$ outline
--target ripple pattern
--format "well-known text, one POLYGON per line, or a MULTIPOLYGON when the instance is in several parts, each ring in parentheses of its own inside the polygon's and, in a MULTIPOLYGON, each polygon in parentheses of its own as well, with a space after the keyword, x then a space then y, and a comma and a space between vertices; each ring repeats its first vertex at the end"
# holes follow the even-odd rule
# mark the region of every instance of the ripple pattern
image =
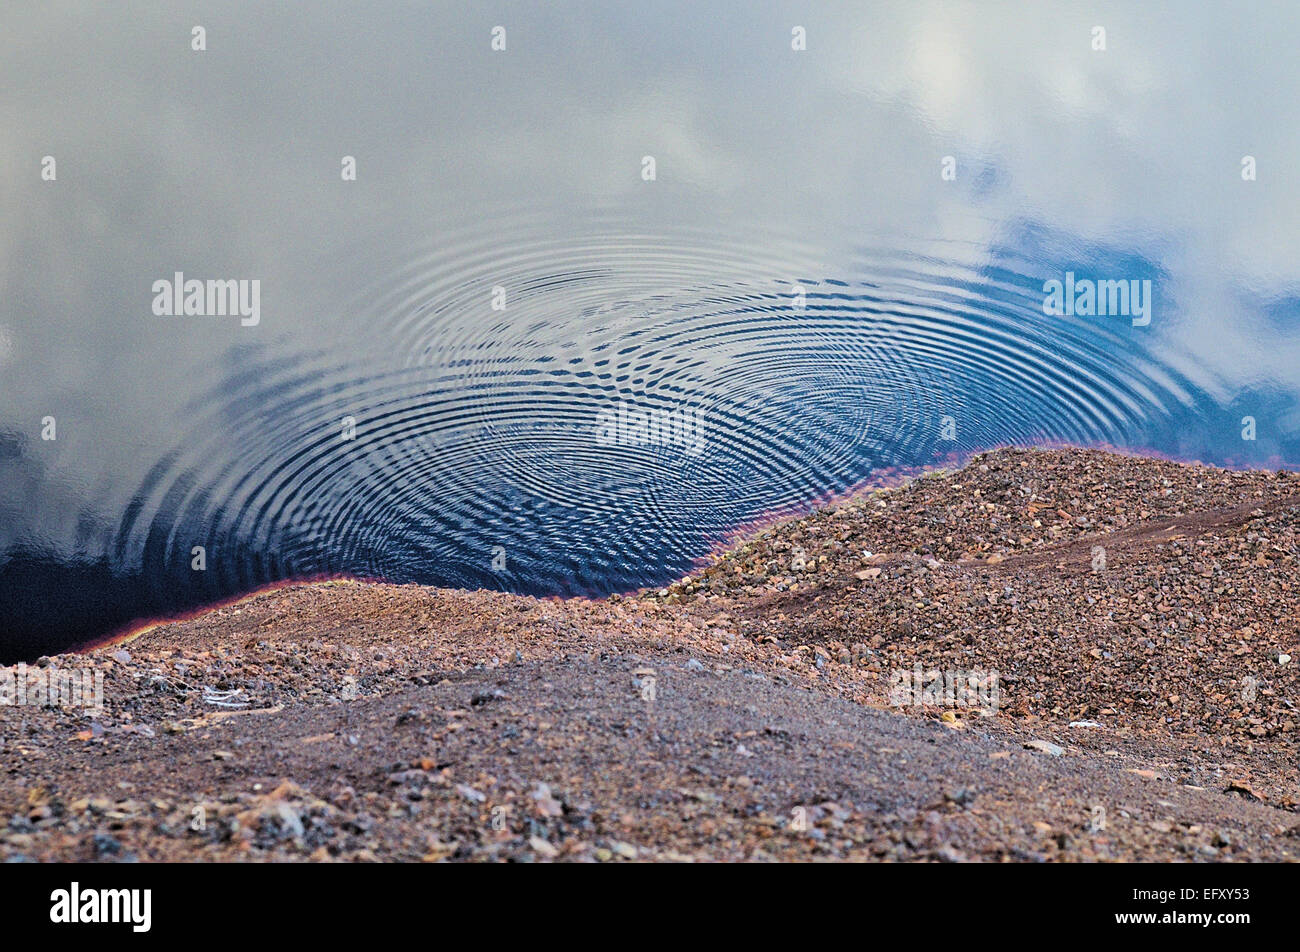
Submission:
POLYGON ((1128 326, 1042 315, 1042 270, 1015 256, 945 243, 899 251, 860 250, 833 270, 805 243, 783 236, 734 237, 684 229, 649 234, 597 219, 568 240, 522 216, 515 222, 445 234, 436 248, 373 280, 358 299, 322 321, 320 345, 295 340, 239 348, 193 410, 190 434, 156 462, 114 531, 108 561, 117 575, 147 590, 151 607, 212 601, 283 578, 340 575, 562 595, 622 591, 675 578, 732 528, 766 515, 793 512, 860 483, 881 467, 916 467, 992 445, 1043 442, 1130 445, 1194 411, 1202 394, 1156 359, 1128 326), (189 570, 195 545, 206 550, 206 572, 189 570))

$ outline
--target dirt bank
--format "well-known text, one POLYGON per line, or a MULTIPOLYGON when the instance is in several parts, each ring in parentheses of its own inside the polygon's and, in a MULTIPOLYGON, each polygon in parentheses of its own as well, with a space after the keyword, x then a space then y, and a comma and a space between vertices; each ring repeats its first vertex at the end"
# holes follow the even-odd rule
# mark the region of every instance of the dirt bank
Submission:
POLYGON ((103 672, 102 712, 30 706, 0 707, 2 855, 5 859, 436 860, 626 860, 897 859, 901 860, 1292 859, 1300 855, 1295 698, 1300 603, 1293 582, 1300 541, 1300 478, 1290 474, 1238 473, 1089 451, 997 451, 956 472, 936 475, 765 528, 681 583, 636 598, 564 602, 406 586, 324 583, 275 590, 83 655, 46 659, 46 665, 103 672), (979 672, 997 696, 900 698, 900 672, 979 672))

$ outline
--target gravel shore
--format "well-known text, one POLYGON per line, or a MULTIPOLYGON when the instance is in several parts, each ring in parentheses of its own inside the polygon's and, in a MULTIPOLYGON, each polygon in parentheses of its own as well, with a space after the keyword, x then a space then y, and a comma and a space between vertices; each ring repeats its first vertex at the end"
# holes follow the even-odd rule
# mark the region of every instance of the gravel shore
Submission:
POLYGON ((1300 857, 1296 730, 1300 477, 1289 473, 1239 472, 1082 450, 999 450, 895 488, 871 492, 756 531, 669 588, 602 600, 558 600, 350 581, 286 586, 80 654, 41 659, 32 668, 102 672, 103 709, 0 706, 0 856, 8 860, 493 861, 916 860, 920 861, 1289 860, 1300 857), (925 693, 934 673, 954 672, 958 691, 925 693))

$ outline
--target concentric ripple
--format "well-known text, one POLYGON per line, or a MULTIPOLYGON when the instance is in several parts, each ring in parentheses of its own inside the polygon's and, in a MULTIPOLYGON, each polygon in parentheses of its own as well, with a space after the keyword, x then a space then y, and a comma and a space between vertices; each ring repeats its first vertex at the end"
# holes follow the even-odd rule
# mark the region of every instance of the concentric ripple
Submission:
POLYGON ((437 247, 383 276, 321 327, 317 345, 291 340, 233 350, 219 379, 193 403, 191 432, 155 464, 113 533, 109 563, 122 616, 164 613, 287 578, 337 574, 455 586, 481 586, 544 594, 602 593, 664 582, 685 570, 728 530, 766 514, 796 510, 862 482, 880 467, 920 466, 994 444, 1052 441, 1144 445, 1204 405, 1204 395, 1151 354, 1150 339, 1121 323, 1043 317, 1041 286, 1057 267, 951 243, 843 255, 832 268, 815 248, 784 236, 732 236, 678 228, 652 233, 596 218, 564 239, 538 221, 522 217, 443 235, 437 247), (642 414, 663 423, 657 438, 638 425, 642 414), (195 546, 205 550, 206 571, 191 569, 195 546))

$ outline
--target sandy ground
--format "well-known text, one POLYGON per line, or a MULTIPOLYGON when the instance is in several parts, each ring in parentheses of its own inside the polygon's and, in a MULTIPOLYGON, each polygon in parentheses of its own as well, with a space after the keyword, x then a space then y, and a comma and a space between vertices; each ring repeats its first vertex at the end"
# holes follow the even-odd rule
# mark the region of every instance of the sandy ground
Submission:
POLYGON ((1300 478, 1290 474, 1240 473, 1079 450, 1001 451, 887 491, 872 492, 754 532, 673 587, 620 599, 554 601, 491 593, 340 582, 283 587, 82 655, 42 659, 43 670, 91 667, 104 675, 103 710, 1 706, 0 855, 9 860, 621 861, 798 860, 1042 861, 1295 859, 1300 856, 1295 697, 1300 604, 1293 582, 1300 545, 1300 478), (980 672, 984 691, 958 696, 900 695, 901 672, 980 672))

